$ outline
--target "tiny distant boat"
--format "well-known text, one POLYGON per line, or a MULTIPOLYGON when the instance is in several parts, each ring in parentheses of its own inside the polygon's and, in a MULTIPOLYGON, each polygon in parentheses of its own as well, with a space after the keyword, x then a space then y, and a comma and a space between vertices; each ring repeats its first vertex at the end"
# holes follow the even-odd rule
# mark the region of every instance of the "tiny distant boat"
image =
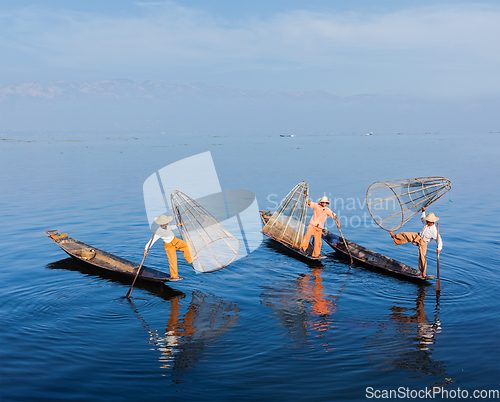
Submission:
POLYGON ((369 136, 373 134, 373 132, 369 132, 371 133, 366 133, 365 136, 369 136))
MULTIPOLYGON (((98 268, 134 278, 140 265, 79 241, 70 237, 66 233, 62 233, 56 230, 43 232, 69 255, 77 260, 98 268)), ((164 282, 171 281, 170 276, 160 271, 147 267, 143 265, 140 272, 138 279, 153 282, 164 282)))
POLYGON ((428 274, 425 279, 420 277, 420 271, 398 261, 375 252, 346 239, 344 239, 324 229, 322 235, 322 239, 336 251, 347 258, 351 255, 353 260, 363 266, 382 270, 394 275, 406 277, 418 281, 425 281, 436 277, 428 274), (343 240, 347 243, 349 250, 346 250, 343 240))
POLYGON ((286 135, 282 134, 282 135, 279 136, 281 137, 294 137, 294 135, 286 135))

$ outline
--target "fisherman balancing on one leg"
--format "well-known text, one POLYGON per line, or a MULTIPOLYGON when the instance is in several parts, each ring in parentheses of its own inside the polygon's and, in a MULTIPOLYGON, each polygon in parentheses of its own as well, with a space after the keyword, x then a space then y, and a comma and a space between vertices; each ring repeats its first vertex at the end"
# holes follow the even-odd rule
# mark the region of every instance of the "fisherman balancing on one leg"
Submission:
POLYGON ((307 250, 311 236, 314 236, 314 247, 312 257, 319 258, 322 242, 322 231, 327 217, 330 216, 335 220, 338 227, 340 228, 340 224, 335 214, 327 207, 330 203, 327 197, 323 196, 317 204, 307 199, 308 206, 314 209, 313 215, 310 220, 300 248, 304 252, 307 250))
POLYGON ((171 216, 162 215, 154 219, 154 222, 161 226, 156 231, 152 239, 146 244, 144 254, 146 256, 151 246, 160 238, 163 240, 165 249, 169 263, 169 267, 171 280, 181 280, 178 275, 176 250, 183 252, 184 257, 188 263, 192 263, 194 259, 191 252, 189 245, 184 241, 175 237, 173 230, 177 228, 177 225, 168 225, 174 218, 171 216))
POLYGON ((422 207, 421 219, 424 226, 420 232, 421 233, 406 232, 402 232, 395 235, 392 230, 388 232, 390 233, 395 245, 398 245, 410 242, 419 247, 418 251, 419 261, 419 268, 422 278, 426 278, 426 268, 427 264, 426 257, 427 244, 432 240, 437 241, 437 253, 439 254, 442 248, 443 243, 440 235, 439 238, 435 223, 440 219, 431 212, 426 216, 425 211, 426 207, 422 207))

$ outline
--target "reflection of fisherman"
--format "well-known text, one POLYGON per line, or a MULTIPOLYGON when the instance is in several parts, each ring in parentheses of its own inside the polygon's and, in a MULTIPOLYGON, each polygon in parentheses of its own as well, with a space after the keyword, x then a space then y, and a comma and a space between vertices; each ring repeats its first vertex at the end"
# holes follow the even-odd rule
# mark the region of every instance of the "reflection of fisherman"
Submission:
POLYGON ((151 336, 151 339, 158 349, 162 354, 159 360, 162 364, 161 368, 167 369, 174 363, 175 365, 175 353, 179 351, 179 346, 187 341, 187 337, 191 337, 195 332, 193 318, 197 309, 199 306, 195 303, 195 299, 192 300, 188 310, 182 320, 180 317, 180 311, 181 307, 180 302, 180 297, 176 296, 170 300, 170 313, 165 332, 163 336, 158 336, 157 332, 152 330, 146 325, 151 336))
MULTIPOLYGON (((395 319, 403 323, 404 322, 413 323, 416 325, 417 345, 418 343, 417 350, 428 350, 430 344, 434 343, 436 334, 441 332, 441 324, 436 312, 434 323, 426 318, 425 303, 426 291, 424 286, 420 286, 416 302, 416 310, 415 315, 407 315, 402 312, 403 309, 395 306, 391 309, 393 312, 391 318, 395 319)), ((405 333, 414 332, 405 329, 405 333)), ((434 365, 434 369, 438 370, 438 365, 434 365)))
POLYGON ((393 240, 395 245, 398 245, 410 242, 418 246, 419 248, 418 254, 419 258, 419 269, 421 272, 421 277, 426 278, 426 268, 427 264, 426 257, 427 244, 434 239, 437 243, 437 253, 439 254, 442 248, 442 240, 440 235, 439 239, 435 223, 440 219, 431 212, 426 216, 425 211, 426 207, 422 207, 421 219, 424 226, 420 232, 421 233, 403 232, 394 235, 393 230, 389 231, 393 240))
POLYGON ((300 285, 299 289, 311 302, 311 311, 312 315, 322 317, 322 321, 308 320, 307 326, 318 331, 326 331, 330 326, 333 320, 328 317, 335 312, 337 308, 335 301, 338 297, 338 296, 333 297, 334 300, 330 300, 331 296, 327 296, 323 294, 324 286, 321 284, 322 280, 321 275, 322 269, 313 269, 311 273, 313 276, 305 275, 299 278, 300 285))
POLYGON ((319 201, 319 203, 312 202, 307 199, 308 206, 314 209, 313 215, 309 222, 307 229, 300 247, 301 251, 306 251, 308 247, 311 236, 314 236, 314 247, 312 257, 319 257, 322 243, 322 231, 327 217, 329 216, 335 220, 338 227, 340 228, 340 224, 335 214, 326 206, 331 203, 325 195, 319 201))
POLYGON ((172 376, 183 376, 178 372, 192 369, 194 365, 203 355, 200 351, 216 337, 236 325, 239 310, 236 304, 221 299, 211 294, 207 295, 199 291, 195 291, 184 315, 181 306, 181 299, 186 295, 182 294, 174 296, 168 295, 163 299, 170 301, 170 312, 165 331, 161 336, 157 330, 152 329, 141 315, 132 301, 131 304, 135 312, 150 335, 150 342, 154 344, 157 350, 161 352, 160 361, 162 369, 173 369, 172 376))
POLYGON ((179 250, 184 253, 184 257, 188 263, 193 263, 193 258, 188 244, 184 241, 175 237, 173 230, 177 228, 177 225, 169 225, 168 223, 174 220, 172 216, 161 215, 160 217, 154 219, 154 222, 161 226, 156 231, 152 239, 146 244, 144 254, 146 256, 150 247, 160 238, 163 240, 166 253, 168 258, 171 280, 179 280, 177 265, 177 258, 176 251, 179 250))
POLYGON ((158 348, 162 353, 160 360, 163 364, 160 368, 167 368, 171 365, 172 355, 175 351, 175 347, 180 343, 180 339, 179 335, 176 331, 179 320, 179 312, 180 308, 179 297, 171 298, 170 314, 166 330, 164 336, 158 336, 156 332, 157 331, 151 332, 153 340, 159 346, 158 348))

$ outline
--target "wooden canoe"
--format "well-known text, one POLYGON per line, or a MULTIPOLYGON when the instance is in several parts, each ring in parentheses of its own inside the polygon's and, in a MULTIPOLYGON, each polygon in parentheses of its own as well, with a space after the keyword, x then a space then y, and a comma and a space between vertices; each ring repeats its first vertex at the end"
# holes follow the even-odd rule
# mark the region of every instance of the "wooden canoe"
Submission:
MULTIPOLYGON (((135 277, 139 264, 130 261, 69 237, 66 233, 62 233, 56 230, 43 232, 48 236, 70 256, 84 263, 112 272, 131 277, 135 277)), ((169 275, 165 273, 143 265, 140 272, 138 279, 146 281, 157 282, 166 282, 171 280, 169 275)))
MULTIPOLYGON (((307 260, 312 261, 318 261, 326 258, 323 254, 318 257, 312 257, 313 246, 310 243, 306 252, 304 252, 291 246, 291 245, 279 240, 279 239, 273 237, 266 234, 264 234, 268 237, 273 240, 274 243, 278 245, 285 251, 294 256, 298 258, 307 260)), ((265 225, 272 215, 271 211, 260 211, 261 219, 264 225, 265 225)))
MULTIPOLYGON (((436 277, 428 274, 425 279, 420 277, 420 271, 398 261, 368 249, 353 242, 346 239, 344 239, 347 244, 353 260, 363 266, 384 271, 391 274, 408 278, 419 281, 425 281, 436 277)), ((324 229, 322 235, 322 239, 328 244, 337 252, 346 258, 350 258, 343 241, 341 237, 324 229)))

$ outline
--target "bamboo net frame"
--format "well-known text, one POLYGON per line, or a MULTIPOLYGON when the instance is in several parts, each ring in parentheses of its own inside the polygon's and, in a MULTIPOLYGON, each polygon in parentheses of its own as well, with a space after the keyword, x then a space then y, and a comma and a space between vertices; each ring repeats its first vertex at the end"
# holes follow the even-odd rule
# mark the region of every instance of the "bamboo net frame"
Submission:
POLYGON ((180 191, 177 190, 171 193, 171 202, 177 224, 183 223, 179 228, 183 238, 190 246, 195 258, 192 264, 193 268, 198 272, 212 272, 223 268, 230 264, 236 257, 239 251, 240 243, 218 220, 196 201, 180 191))
POLYGON ((366 203, 371 216, 378 226, 387 231, 399 229, 412 217, 426 207, 435 202, 451 189, 451 181, 443 177, 421 177, 415 178, 376 182, 371 184, 368 188, 366 194, 366 203))
POLYGON ((308 184, 305 182, 300 182, 288 194, 278 207, 261 231, 262 233, 294 248, 299 249, 302 242, 307 214, 307 200, 309 192, 308 184))

